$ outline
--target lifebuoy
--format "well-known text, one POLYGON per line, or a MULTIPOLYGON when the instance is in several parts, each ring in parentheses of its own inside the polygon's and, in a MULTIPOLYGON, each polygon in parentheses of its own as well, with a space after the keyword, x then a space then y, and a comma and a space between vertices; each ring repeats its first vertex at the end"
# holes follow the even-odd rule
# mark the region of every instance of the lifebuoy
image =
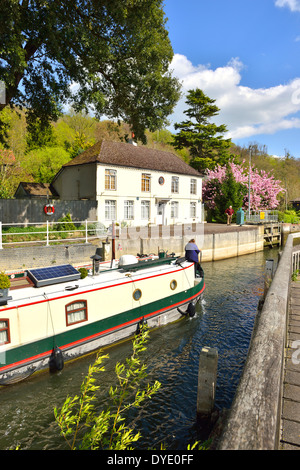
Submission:
POLYGON ((44 211, 46 215, 50 215, 54 214, 55 210, 54 206, 52 204, 48 204, 44 206, 44 211))

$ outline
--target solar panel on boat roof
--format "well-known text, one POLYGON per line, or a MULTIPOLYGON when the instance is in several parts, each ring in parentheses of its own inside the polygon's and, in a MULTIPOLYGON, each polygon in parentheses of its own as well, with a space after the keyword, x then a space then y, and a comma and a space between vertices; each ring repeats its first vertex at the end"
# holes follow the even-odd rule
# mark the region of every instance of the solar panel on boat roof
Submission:
POLYGON ((28 276, 34 283, 38 287, 54 284, 62 282, 67 282, 73 280, 79 279, 81 277, 80 273, 71 265, 67 264, 66 265, 54 266, 42 268, 32 269, 28 270, 28 276))

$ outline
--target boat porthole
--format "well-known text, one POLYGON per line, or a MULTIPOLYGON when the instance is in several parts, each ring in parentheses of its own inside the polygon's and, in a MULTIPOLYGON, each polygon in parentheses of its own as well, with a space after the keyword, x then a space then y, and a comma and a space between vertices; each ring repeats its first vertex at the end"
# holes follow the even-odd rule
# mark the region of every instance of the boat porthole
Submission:
POLYGON ((137 301, 138 300, 141 298, 142 294, 141 290, 140 289, 136 289, 133 293, 133 299, 137 301))
POLYGON ((177 286, 177 281, 176 280, 172 280, 170 283, 170 288, 173 290, 175 290, 177 286))

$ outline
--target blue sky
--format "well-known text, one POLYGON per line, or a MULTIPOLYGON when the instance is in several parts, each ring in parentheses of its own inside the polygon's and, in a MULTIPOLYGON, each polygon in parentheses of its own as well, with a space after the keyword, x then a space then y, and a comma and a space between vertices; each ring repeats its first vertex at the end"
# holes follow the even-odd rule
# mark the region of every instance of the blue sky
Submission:
POLYGON ((168 19, 167 27, 174 52, 174 58, 171 65, 174 75, 181 79, 183 96, 170 119, 172 132, 172 123, 180 122, 187 117, 182 113, 186 108, 184 94, 191 89, 200 88, 211 98, 215 99, 220 111, 219 116, 213 121, 226 125, 232 141, 243 146, 247 146, 254 142, 266 146, 270 155, 282 156, 287 151, 296 158, 300 158, 300 0, 164 0, 164 10, 168 19))

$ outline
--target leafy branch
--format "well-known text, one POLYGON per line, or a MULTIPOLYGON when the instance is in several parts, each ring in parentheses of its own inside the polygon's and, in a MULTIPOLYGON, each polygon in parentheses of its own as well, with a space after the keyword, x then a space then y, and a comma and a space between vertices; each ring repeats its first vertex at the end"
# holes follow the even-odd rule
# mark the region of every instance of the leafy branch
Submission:
POLYGON ((133 348, 132 355, 122 364, 118 362, 115 367, 118 385, 109 389, 109 397, 111 406, 97 414, 95 406, 97 402, 95 393, 101 387, 96 382, 95 375, 105 370, 102 362, 110 356, 99 354, 94 363, 89 368, 88 373, 83 382, 80 389, 80 394, 73 397, 67 397, 60 411, 56 407, 54 411, 55 419, 60 428, 60 432, 71 450, 82 450, 86 449, 95 450, 100 449, 119 450, 132 449, 131 445, 141 437, 139 432, 135 433, 133 429, 126 422, 126 413, 130 408, 140 406, 146 399, 150 399, 155 392, 159 389, 161 384, 157 381, 152 385, 148 383, 142 390, 141 383, 147 376, 146 365, 142 364, 140 356, 145 349, 149 334, 148 328, 144 325, 133 340, 133 348))

